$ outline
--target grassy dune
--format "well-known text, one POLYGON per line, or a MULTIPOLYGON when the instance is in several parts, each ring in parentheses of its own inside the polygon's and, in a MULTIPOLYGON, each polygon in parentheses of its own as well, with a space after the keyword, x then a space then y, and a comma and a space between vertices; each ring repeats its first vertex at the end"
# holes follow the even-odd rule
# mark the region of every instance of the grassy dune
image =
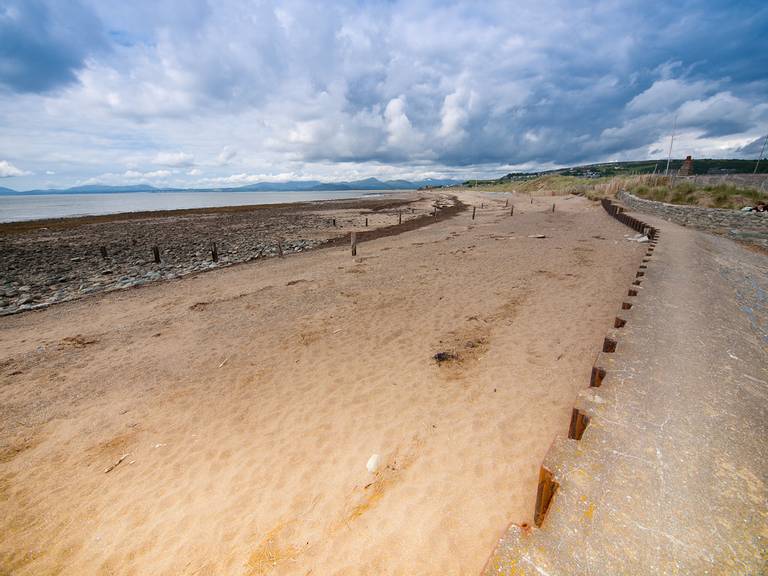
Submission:
POLYGON ((568 194, 583 195, 591 199, 598 199, 604 197, 614 197, 622 189, 644 198, 668 203, 720 208, 739 209, 745 206, 754 206, 759 200, 766 201, 767 195, 753 188, 724 184, 697 184, 691 181, 653 175, 618 176, 603 178, 588 179, 558 174, 550 174, 523 180, 480 181, 477 186, 487 191, 514 192, 536 196, 550 196, 568 194))

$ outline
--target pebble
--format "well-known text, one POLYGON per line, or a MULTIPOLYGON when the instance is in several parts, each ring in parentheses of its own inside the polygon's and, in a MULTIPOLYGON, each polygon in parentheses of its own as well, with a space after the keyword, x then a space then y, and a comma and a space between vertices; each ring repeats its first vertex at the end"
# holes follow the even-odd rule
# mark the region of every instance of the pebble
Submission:
MULTIPOLYGON (((126 229, 113 223, 78 228, 74 230, 38 231, 18 236, 7 236, 0 239, 0 316, 45 307, 51 304, 75 299, 99 292, 127 289, 149 283, 263 258, 277 257, 278 251, 273 239, 277 228, 284 234, 299 233, 329 228, 328 222, 319 216, 282 213, 267 220, 255 219, 248 215, 228 216, 214 223, 198 223, 198 229, 190 229, 190 220, 155 222, 149 221, 126 224, 132 237, 145 238, 142 244, 125 244, 126 229), (107 264, 98 254, 90 255, 89 247, 102 245, 112 246, 107 264), (217 237, 219 261, 213 263, 208 245, 212 230, 217 237), (151 248, 154 244, 160 247, 162 263, 154 263, 151 248)), ((284 253, 296 253, 311 249, 324 242, 316 239, 291 239, 282 243, 284 253)))

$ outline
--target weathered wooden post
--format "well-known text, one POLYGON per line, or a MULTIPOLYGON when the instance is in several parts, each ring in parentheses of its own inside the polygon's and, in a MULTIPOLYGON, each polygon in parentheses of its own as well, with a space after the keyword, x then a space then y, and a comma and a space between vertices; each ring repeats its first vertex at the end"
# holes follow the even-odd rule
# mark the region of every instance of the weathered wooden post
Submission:
POLYGON ((402 224, 402 213, 400 212, 398 212, 398 224, 402 224))
POLYGON ((107 258, 107 250, 105 246, 101 246, 100 249, 100 253, 102 258, 105 259, 107 258))
POLYGON ((555 210, 555 205, 553 202, 552 207, 552 211, 554 214, 555 210))
POLYGON ((534 522, 537 527, 541 527, 553 496, 559 487, 558 483, 554 481, 553 473, 542 465, 540 471, 536 502, 534 512, 534 522))
POLYGON ((277 241, 277 247, 279 259, 284 257, 282 245, 282 241, 283 240, 279 239, 277 241))
POLYGON ((508 207, 509 203, 509 201, 507 198, 505 201, 505 207, 508 207))
POLYGON ((337 226, 336 221, 335 217, 334 219, 333 217, 332 223, 333 227, 336 227, 337 226))
POLYGON ((472 219, 473 221, 475 218, 476 208, 477 207, 473 206, 472 219))
POLYGON ((351 242, 351 248, 352 256, 356 256, 357 252, 357 243, 356 232, 352 231, 351 234, 350 238, 351 242))
POLYGON ((152 249, 155 263, 160 263, 161 261, 160 256, 159 247, 153 245, 152 249))
POLYGON ((510 216, 513 216, 514 212, 514 205, 512 205, 510 211, 510 216))
POLYGON ((210 244, 212 261, 214 262, 218 262, 218 255, 217 246, 215 242, 211 241, 211 246, 210 244))
POLYGON ((368 219, 366 216, 365 221, 365 227, 368 227, 368 219))

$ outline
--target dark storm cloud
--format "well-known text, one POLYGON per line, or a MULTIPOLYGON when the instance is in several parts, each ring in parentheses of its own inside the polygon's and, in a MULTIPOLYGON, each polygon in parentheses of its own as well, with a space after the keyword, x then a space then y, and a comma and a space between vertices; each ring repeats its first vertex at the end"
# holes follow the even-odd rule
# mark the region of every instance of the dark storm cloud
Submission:
POLYGON ((105 47, 105 41, 99 20, 87 9, 75 0, 1 0, 0 5, 0 84, 11 90, 21 92, 44 92, 74 82, 76 78, 76 72, 84 66, 84 62, 88 55, 105 47))

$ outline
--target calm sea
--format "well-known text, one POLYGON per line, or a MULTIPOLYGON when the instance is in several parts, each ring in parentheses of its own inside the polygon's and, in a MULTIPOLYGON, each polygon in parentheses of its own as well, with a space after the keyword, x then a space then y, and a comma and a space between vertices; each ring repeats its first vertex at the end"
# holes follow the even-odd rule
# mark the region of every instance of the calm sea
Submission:
POLYGON ((202 191, 200 192, 162 192, 158 193, 142 192, 134 193, 90 194, 13 195, 0 197, 0 222, 7 222, 128 212, 247 205, 267 204, 353 198, 382 194, 376 191, 306 191, 256 192, 226 192, 202 191))

